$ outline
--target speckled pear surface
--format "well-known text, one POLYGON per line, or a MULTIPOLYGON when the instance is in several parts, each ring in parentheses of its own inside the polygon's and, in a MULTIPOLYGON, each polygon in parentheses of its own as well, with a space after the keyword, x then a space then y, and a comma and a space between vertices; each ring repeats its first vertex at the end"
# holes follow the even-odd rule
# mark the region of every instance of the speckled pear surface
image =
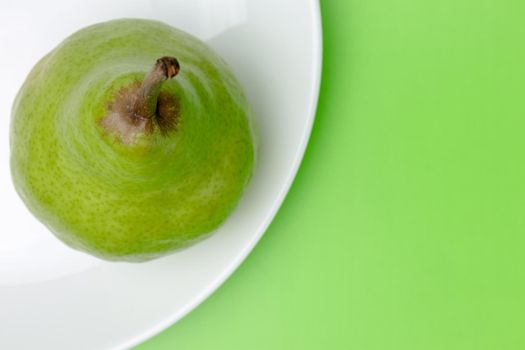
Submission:
POLYGON ((130 19, 106 22, 82 29, 68 38, 41 60, 29 74, 14 103, 11 126, 11 167, 14 184, 21 197, 33 214, 64 242, 72 247, 109 260, 143 261, 158 257, 188 245, 216 229, 226 218, 237 204, 252 173, 255 152, 253 140, 250 109, 240 87, 224 61, 198 39, 174 28, 155 21, 130 19), (165 128, 158 118, 148 127, 119 137, 119 128, 105 122, 116 109, 121 97, 141 84, 157 59, 167 55, 176 57, 180 63, 180 72, 176 77, 163 83, 160 94, 169 100, 173 118, 165 128))

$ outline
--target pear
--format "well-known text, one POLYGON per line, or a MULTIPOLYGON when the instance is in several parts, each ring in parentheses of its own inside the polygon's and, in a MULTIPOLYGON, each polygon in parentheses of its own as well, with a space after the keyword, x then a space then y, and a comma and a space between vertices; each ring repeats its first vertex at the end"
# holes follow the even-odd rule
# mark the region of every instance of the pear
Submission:
POLYGON ((238 203, 253 171, 255 152, 251 110, 242 90, 226 63, 202 41, 182 31, 156 21, 132 19, 121 19, 93 25, 74 33, 39 61, 31 71, 16 97, 12 112, 10 136, 12 177, 16 190, 31 212, 62 241, 72 247, 103 259, 138 262, 156 258, 188 246, 207 236, 222 224, 238 203))

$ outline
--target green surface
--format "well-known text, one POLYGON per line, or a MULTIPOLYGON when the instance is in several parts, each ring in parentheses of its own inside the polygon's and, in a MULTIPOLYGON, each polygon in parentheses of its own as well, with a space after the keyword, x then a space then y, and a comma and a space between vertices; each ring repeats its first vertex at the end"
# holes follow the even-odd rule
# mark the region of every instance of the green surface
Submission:
POLYGON ((406 350, 525 349, 525 164, 523 160, 525 121, 524 85, 525 77, 525 2, 517 0, 367 1, 326 0, 322 2, 325 47, 323 80, 319 109, 311 141, 298 176, 281 210, 258 246, 240 268, 211 298, 174 326, 136 349, 143 350, 186 349, 311 349, 406 350))

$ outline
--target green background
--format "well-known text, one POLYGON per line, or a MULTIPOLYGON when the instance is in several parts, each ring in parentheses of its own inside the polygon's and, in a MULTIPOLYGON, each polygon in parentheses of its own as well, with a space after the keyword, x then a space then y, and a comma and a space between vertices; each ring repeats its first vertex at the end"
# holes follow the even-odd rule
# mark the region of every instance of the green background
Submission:
POLYGON ((236 272, 212 297, 175 325, 136 349, 141 350, 186 349, 426 349, 525 349, 525 163, 523 159, 525 147, 525 2, 521 0, 326 0, 321 3, 324 32, 324 62, 321 94, 315 127, 300 172, 280 212, 254 251, 236 272))

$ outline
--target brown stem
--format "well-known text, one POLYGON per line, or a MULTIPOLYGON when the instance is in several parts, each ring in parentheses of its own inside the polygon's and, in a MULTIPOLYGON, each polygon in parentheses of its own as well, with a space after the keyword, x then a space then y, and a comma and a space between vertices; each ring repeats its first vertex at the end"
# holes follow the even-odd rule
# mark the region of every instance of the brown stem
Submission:
POLYGON ((136 116, 150 119, 155 116, 157 109, 157 103, 162 84, 167 80, 172 78, 178 74, 180 67, 177 58, 166 56, 157 60, 155 65, 145 78, 137 92, 136 99, 133 106, 133 114, 136 116))

